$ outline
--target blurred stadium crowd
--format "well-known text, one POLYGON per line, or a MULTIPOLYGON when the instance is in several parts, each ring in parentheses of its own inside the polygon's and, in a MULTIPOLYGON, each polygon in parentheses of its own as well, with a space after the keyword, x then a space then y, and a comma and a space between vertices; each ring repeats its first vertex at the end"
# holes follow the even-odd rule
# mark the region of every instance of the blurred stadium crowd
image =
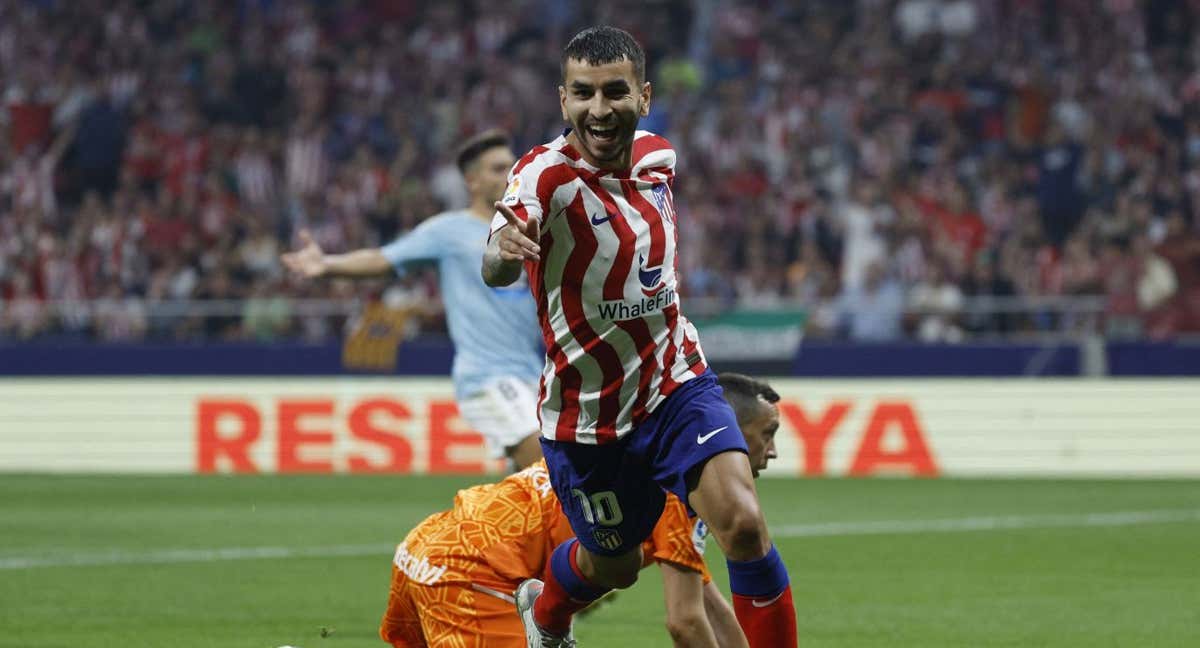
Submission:
POLYGON ((688 299, 727 307, 804 309, 810 334, 864 340, 957 340, 969 336, 1093 326, 1113 337, 1161 337, 1200 330, 1200 7, 1196 0, 913 0, 570 2, 552 0, 122 1, 2 1, 0 15, 0 338, 59 336, 102 339, 315 338, 339 334, 337 317, 295 317, 297 300, 370 293, 421 307, 421 327, 438 328, 436 284, 427 273, 363 287, 331 282, 303 286, 284 276, 276 260, 299 226, 309 227, 329 251, 383 243, 443 208, 465 205, 465 191, 451 160, 456 142, 479 129, 502 126, 514 135, 519 153, 556 135, 562 121, 555 101, 560 48, 580 26, 605 22, 629 29, 646 46, 655 104, 643 127, 667 135, 681 153, 676 197, 685 225, 681 273, 688 299), (986 307, 1074 296, 1093 296, 1095 315, 1053 316, 1036 308, 986 307), (157 306, 186 298, 227 305, 220 317, 151 317, 157 306))

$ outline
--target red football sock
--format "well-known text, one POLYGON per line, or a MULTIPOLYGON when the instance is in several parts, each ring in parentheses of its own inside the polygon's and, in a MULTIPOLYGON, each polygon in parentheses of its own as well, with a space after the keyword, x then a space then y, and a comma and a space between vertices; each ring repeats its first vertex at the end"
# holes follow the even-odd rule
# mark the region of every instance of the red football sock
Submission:
POLYGON ((570 627, 573 615, 593 602, 608 591, 593 585, 586 580, 578 566, 576 558, 579 545, 574 541, 568 541, 555 550, 548 562, 544 577, 544 589, 535 601, 533 611, 534 619, 539 626, 550 632, 561 635, 566 634, 570 627), (575 590, 574 597, 567 589, 575 590))
POLYGON ((798 646, 798 636, 792 594, 789 585, 778 596, 765 599, 734 594, 732 598, 735 615, 748 640, 750 648, 784 648, 798 646))

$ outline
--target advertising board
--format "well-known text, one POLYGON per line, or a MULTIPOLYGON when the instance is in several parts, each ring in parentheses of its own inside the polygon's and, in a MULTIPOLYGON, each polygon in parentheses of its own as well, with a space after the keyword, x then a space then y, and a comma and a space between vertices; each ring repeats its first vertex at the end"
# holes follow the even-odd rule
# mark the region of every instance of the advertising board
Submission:
MULTIPOLYGON (((479 473, 503 471, 502 463, 488 457, 482 439, 459 417, 449 380, 363 377, 337 378, 206 378, 12 379, 0 381, 0 471, 202 473, 479 473)), ((772 379, 782 397, 776 459, 767 474, 777 476, 1200 476, 1200 380, 820 380, 772 379)))

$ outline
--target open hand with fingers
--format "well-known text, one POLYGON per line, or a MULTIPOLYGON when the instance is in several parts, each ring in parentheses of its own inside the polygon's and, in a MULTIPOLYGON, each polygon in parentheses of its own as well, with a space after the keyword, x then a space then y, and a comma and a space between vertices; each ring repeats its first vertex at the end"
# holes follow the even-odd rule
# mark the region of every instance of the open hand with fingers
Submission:
POLYGON ((300 248, 292 252, 282 254, 280 258, 284 265, 291 271, 299 275, 309 278, 319 277, 325 274, 327 270, 324 252, 320 247, 307 229, 302 229, 297 233, 301 243, 300 248))
POLYGON ((537 242, 539 235, 539 219, 534 217, 522 221, 511 208, 501 202, 497 202, 493 205, 508 221, 509 227, 503 228, 497 233, 497 242, 500 259, 505 262, 533 260, 539 260, 540 248, 537 242))

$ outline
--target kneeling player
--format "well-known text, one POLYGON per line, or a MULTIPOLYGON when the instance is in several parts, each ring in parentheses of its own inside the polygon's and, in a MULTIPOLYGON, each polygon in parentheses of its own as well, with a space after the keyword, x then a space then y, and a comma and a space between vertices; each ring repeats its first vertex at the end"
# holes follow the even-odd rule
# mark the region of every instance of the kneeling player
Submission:
MULTIPOLYGON (((548 558, 558 544, 573 534, 554 495, 544 463, 539 463, 500 482, 459 491, 453 509, 430 516, 407 536, 395 553, 388 606, 380 628, 381 637, 394 646, 408 648, 524 647, 526 639, 511 593, 522 580, 542 576, 548 558)), ((670 495, 663 514, 643 549, 644 565, 657 561, 662 569, 667 612, 667 626, 676 646, 746 647, 746 641, 731 607, 709 577, 702 555, 706 530, 698 519, 690 519, 681 501, 670 495)), ((733 407, 746 440, 755 474, 776 456, 773 441, 778 424, 777 395, 767 384, 733 373, 722 376, 726 397, 733 407)))

